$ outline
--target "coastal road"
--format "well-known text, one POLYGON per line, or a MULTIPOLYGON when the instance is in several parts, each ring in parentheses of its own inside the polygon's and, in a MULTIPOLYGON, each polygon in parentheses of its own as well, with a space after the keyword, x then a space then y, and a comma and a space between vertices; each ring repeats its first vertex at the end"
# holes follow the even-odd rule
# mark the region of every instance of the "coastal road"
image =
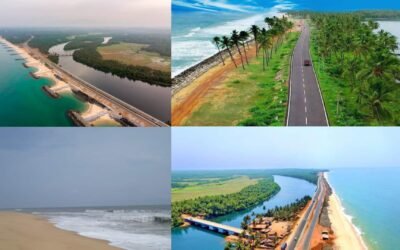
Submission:
POLYGON ((326 194, 326 188, 325 183, 323 177, 320 177, 319 184, 319 189, 320 191, 315 202, 315 207, 312 216, 309 220, 309 224, 307 228, 303 233, 303 242, 302 247, 299 248, 301 249, 311 249, 310 246, 312 238, 313 233, 316 225, 319 219, 322 209, 326 194))
POLYGON ((288 111, 286 123, 287 126, 329 126, 328 120, 319 85, 313 67, 313 63, 309 66, 304 66, 304 60, 311 60, 311 57, 309 49, 310 43, 310 27, 305 23, 303 30, 294 50, 293 53, 291 65, 289 100, 288 111))
POLYGON ((168 125, 152 116, 127 103, 98 88, 74 75, 51 61, 46 57, 38 51, 31 48, 28 44, 29 40, 23 44, 23 47, 27 52, 35 57, 40 59, 40 61, 52 67, 58 75, 62 75, 64 78, 68 79, 69 84, 73 84, 85 93, 97 100, 100 100, 100 103, 104 104, 113 110, 122 115, 137 126, 142 127, 168 127, 168 125))
POLYGON ((325 193, 325 189, 323 185, 322 178, 321 174, 318 181, 317 189, 311 203, 302 217, 300 222, 295 231, 293 235, 287 243, 287 250, 302 249, 309 249, 309 246, 314 228, 318 220, 321 209, 323 204, 325 193))

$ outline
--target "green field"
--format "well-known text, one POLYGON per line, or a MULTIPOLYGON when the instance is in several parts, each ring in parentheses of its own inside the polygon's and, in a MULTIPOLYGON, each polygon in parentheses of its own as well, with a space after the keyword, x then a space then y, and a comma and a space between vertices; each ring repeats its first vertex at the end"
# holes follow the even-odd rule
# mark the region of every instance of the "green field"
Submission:
POLYGON ((200 126, 230 126, 234 125, 257 126, 283 126, 287 107, 288 85, 288 79, 291 54, 300 34, 296 32, 288 34, 288 37, 273 55, 265 71, 262 68, 262 57, 254 58, 250 60, 244 71, 240 66, 225 78, 218 88, 214 89, 205 96, 203 104, 196 110, 192 114, 186 121, 184 125, 189 126, 193 125, 200 126))
POLYGON ((186 184, 189 186, 182 188, 172 188, 172 202, 180 201, 184 200, 193 199, 198 197, 214 195, 220 195, 234 193, 238 192, 244 188, 248 186, 256 184, 258 180, 256 179, 251 179, 246 176, 243 176, 224 181, 218 182, 217 179, 213 179, 211 183, 205 184, 202 185, 196 182, 181 182, 182 184, 186 184))
POLYGON ((112 60, 117 61, 124 64, 138 66, 142 66, 166 72, 170 72, 170 58, 163 56, 156 52, 151 52, 144 49, 150 46, 146 44, 130 43, 120 43, 107 46, 101 46, 96 49, 101 55, 104 60, 112 60))

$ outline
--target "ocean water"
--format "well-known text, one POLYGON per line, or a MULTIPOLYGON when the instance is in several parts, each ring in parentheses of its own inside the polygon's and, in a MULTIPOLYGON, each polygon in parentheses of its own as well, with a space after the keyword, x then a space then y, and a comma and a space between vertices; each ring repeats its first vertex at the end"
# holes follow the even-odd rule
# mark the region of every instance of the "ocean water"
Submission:
POLYGON ((398 205, 400 202, 400 184, 399 179, 400 173, 400 169, 396 168, 380 168, 354 169, 337 169, 333 170, 328 173, 328 180, 331 185, 340 198, 345 211, 362 236, 369 249, 376 250, 388 250, 397 249, 400 244, 400 216, 400 208, 398 205))
POLYGON ((247 29, 253 24, 262 24, 265 17, 270 16, 277 15, 287 10, 295 9, 298 10, 303 9, 321 11, 343 11, 373 9, 400 9, 400 1, 390 0, 372 1, 374 0, 355 0, 351 1, 345 0, 326 1, 308 0, 255 0, 247 1, 237 0, 215 1, 209 0, 205 1, 195 0, 172 0, 172 75, 175 76, 187 68, 201 61, 218 51, 211 42, 212 37, 216 36, 227 35, 234 29, 242 30, 247 29))
MULTIPOLYGON (((306 181, 294 178, 279 176, 274 176, 275 180, 281 188, 278 194, 269 200, 253 208, 212 219, 212 220, 223 224, 239 227, 242 221, 244 216, 253 212, 258 213, 264 212, 263 207, 264 205, 267 209, 288 204, 307 195, 312 196, 315 192, 316 186, 306 181)), ((224 249, 225 241, 223 236, 214 232, 191 226, 186 228, 176 228, 172 230, 172 250, 184 250, 188 249, 193 250, 220 250, 224 249)))
POLYGON ((72 122, 67 115, 67 111, 71 109, 78 111, 82 111, 86 109, 86 104, 78 99, 72 94, 64 94, 58 99, 50 98, 42 89, 43 86, 52 84, 51 80, 42 78, 37 80, 30 76, 29 72, 37 70, 33 68, 28 69, 22 66, 23 61, 15 59, 22 58, 9 51, 0 44, 0 103, 2 108, 0 110, 0 126, 73 126, 72 122))
POLYGON ((102 208, 71 208, 43 209, 32 211, 35 214, 48 218, 55 226, 65 230, 73 231, 83 236, 109 241, 109 244, 123 249, 132 250, 142 249, 145 250, 167 250, 171 249, 170 229, 170 211, 169 207, 104 207, 102 208))

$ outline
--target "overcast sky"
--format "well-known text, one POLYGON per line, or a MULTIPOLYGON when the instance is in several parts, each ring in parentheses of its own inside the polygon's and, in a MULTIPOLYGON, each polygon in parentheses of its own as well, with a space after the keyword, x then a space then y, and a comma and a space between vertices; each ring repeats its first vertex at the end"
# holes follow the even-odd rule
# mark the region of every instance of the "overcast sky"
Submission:
POLYGON ((170 0, 63 0, 59 1, 53 0, 1 0, 0 13, 0 26, 9 26, 30 27, 34 26, 57 27, 63 26, 74 27, 135 27, 170 28, 170 15, 171 4, 170 0))
POLYGON ((77 128, 65 129, 10 129, 2 128, 0 134, 0 208, 95 206, 170 204, 170 129, 142 129, 138 128, 132 129, 81 129, 77 128))
POLYGON ((327 168, 366 167, 400 167, 400 155, 399 151, 400 133, 399 128, 321 128, 240 128, 174 128, 172 134, 172 170, 209 169, 234 169, 257 168, 327 168))

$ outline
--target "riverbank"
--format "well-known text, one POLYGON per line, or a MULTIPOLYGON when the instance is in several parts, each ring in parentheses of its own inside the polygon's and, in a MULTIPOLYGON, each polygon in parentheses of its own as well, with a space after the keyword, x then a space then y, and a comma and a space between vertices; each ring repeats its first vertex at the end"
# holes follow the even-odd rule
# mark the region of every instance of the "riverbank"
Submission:
MULTIPOLYGON (((252 213, 257 214, 266 213, 268 209, 272 209, 278 206, 284 206, 294 202, 298 199, 300 199, 307 195, 311 196, 315 191, 315 185, 307 181, 298 178, 279 176, 274 176, 275 182, 281 187, 279 192, 269 199, 264 201, 256 206, 243 210, 216 217, 209 219, 211 221, 240 229, 244 216, 249 215, 253 218, 252 213)), ((215 233, 211 231, 202 229, 194 226, 180 228, 172 228, 172 249, 181 250, 187 249, 198 250, 208 249, 213 250, 219 250, 224 249, 226 243, 225 239, 225 235, 215 233)), ((273 225, 275 230, 285 232, 287 224, 278 223, 273 225)))
POLYGON ((15 250, 52 250, 56 249, 61 250, 66 250, 70 249, 79 250, 116 250, 121 248, 109 246, 107 241, 100 240, 84 237, 72 232, 59 229, 44 218, 30 214, 11 212, 0 212, 0 249, 15 250))
MULTIPOLYGON (((336 249, 357 249, 364 250, 368 249, 365 243, 362 238, 361 234, 354 224, 351 222, 351 218, 345 214, 345 210, 337 194, 336 194, 332 188, 332 193, 328 199, 328 216, 331 223, 331 227, 334 233, 334 245, 336 249)), ((329 182, 329 181, 325 172, 325 179, 329 182)), ((331 188, 333 187, 329 184, 331 188)))

